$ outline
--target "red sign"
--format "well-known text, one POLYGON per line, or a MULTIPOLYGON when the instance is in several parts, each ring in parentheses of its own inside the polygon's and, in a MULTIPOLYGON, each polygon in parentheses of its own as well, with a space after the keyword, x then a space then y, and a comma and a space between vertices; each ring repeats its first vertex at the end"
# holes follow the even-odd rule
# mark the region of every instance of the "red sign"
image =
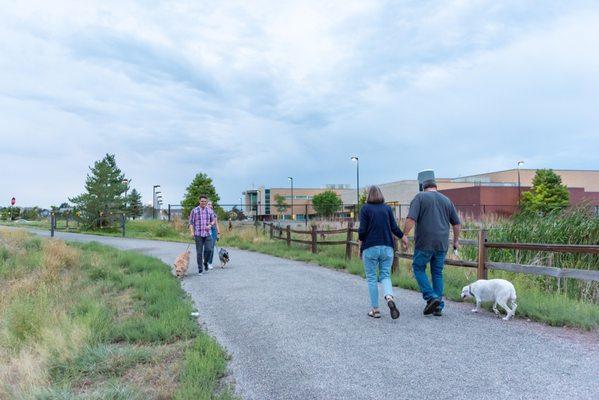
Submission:
POLYGON ((16 202, 16 200, 14 196, 11 200, 11 205, 14 206, 16 202))

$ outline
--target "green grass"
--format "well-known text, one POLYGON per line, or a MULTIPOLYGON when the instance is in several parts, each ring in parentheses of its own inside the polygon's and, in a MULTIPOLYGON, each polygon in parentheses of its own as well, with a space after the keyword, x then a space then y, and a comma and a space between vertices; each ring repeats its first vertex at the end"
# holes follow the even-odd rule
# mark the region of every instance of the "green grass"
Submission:
POLYGON ((231 391, 227 387, 221 388, 220 380, 226 373, 227 356, 214 339, 202 331, 191 314, 194 306, 170 271, 170 267, 156 259, 131 252, 120 251, 96 243, 80 244, 41 239, 25 233, 0 231, 0 288, 3 294, 0 300, 0 399, 144 399, 172 398, 183 399, 232 399, 231 391))
MULTIPOLYGON (((558 287, 558 279, 497 271, 489 271, 489 277, 505 278, 513 282, 518 294, 518 306, 517 315, 556 326, 571 326, 586 329, 596 329, 599 325, 599 283, 578 281, 574 279, 561 280, 558 287)), ((583 210, 575 209, 543 216, 522 215, 511 219, 495 219, 482 224, 488 230, 490 241, 511 242, 599 244, 599 218, 590 216, 583 210)), ((237 228, 231 233, 224 232, 219 245, 231 246, 286 258, 313 263, 363 276, 362 262, 356 257, 350 261, 345 260, 344 246, 320 246, 318 254, 312 254, 307 246, 294 243, 288 248, 284 241, 268 239, 260 227, 258 230, 248 227, 241 230, 237 228)), ((599 255, 565 254, 551 254, 544 252, 501 250, 492 249, 489 253, 491 260, 501 262, 533 263, 568 268, 599 268, 599 255)), ((180 221, 176 224, 155 220, 139 220, 127 222, 127 237, 184 242, 190 242, 186 225, 180 221)), ((476 279, 475 272, 471 269, 447 266, 445 270, 446 295, 449 299, 458 300, 461 288, 476 279)), ((403 288, 418 290, 416 283, 412 276, 409 261, 402 259, 400 271, 392 277, 394 284, 403 288)), ((476 247, 465 246, 461 250, 461 258, 468 260, 476 260, 476 247)), ((326 240, 344 240, 346 235, 328 235, 326 240)), ((481 223, 465 222, 465 227, 476 228, 481 223)), ((100 231, 103 235, 120 236, 119 232, 100 231)), ((475 238, 476 232, 471 230, 463 235, 468 238, 475 238)), ((306 238, 293 234, 293 237, 306 238)), ((4 257, 0 251, 0 259, 4 257)))

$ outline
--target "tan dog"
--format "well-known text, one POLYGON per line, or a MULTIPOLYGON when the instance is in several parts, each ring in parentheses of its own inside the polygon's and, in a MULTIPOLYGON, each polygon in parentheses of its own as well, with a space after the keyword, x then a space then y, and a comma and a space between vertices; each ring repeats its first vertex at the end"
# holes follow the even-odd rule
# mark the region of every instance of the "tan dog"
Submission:
POLYGON ((177 257, 174 263, 175 274, 178 278, 182 278, 185 276, 188 269, 190 258, 190 245, 188 245, 186 251, 177 257))

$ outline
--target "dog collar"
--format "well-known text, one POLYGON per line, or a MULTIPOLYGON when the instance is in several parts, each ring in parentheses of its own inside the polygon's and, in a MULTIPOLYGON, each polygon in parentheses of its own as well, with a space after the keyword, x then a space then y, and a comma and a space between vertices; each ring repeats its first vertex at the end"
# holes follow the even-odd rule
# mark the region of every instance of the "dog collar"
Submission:
POLYGON ((472 298, 474 296, 471 290, 471 285, 468 285, 469 294, 472 298))

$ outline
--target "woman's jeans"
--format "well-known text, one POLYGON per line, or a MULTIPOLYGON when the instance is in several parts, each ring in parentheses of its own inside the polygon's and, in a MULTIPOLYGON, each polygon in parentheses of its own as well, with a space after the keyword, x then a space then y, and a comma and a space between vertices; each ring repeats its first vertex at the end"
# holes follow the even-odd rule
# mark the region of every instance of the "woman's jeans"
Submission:
POLYGON ((413 264, 412 264, 414 276, 417 281, 423 297, 427 302, 433 298, 437 298, 441 301, 439 307, 441 309, 445 308, 442 298, 444 290, 443 273, 444 262, 446 253, 445 251, 428 251, 415 249, 413 257, 413 264), (430 267, 432 282, 432 288, 426 273, 426 266, 430 261, 430 267))
POLYGON ((215 227, 214 226, 211 230, 212 244, 211 252, 208 261, 208 263, 211 264, 213 263, 214 254, 214 250, 218 239, 218 235, 217 231, 215 227))
POLYGON ((385 296, 392 296, 393 294, 390 276, 394 255, 394 251, 392 247, 388 246, 374 246, 368 248, 363 251, 363 260, 372 308, 379 308, 378 281, 382 283, 385 296), (377 271, 378 273, 378 280, 377 277, 377 271))

